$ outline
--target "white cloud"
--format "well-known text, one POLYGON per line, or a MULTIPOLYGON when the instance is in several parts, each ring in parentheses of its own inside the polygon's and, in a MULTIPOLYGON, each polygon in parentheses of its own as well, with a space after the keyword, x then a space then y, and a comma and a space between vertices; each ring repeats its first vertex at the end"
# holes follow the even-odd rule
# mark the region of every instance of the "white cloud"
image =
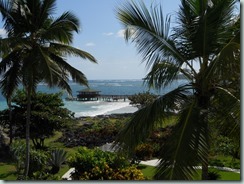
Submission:
POLYGON ((125 30, 123 28, 121 31, 120 29, 117 33, 117 37, 121 37, 124 38, 125 30))
MULTIPOLYGON (((124 38, 125 36, 125 29, 122 29, 117 32, 117 37, 121 37, 124 38)), ((129 29, 130 33, 130 38, 135 38, 136 34, 136 32, 134 28, 131 28, 129 29)))
POLYGON ((0 36, 4 38, 5 37, 7 37, 7 34, 5 29, 0 29, 0 36))
POLYGON ((91 42, 89 42, 85 44, 87 47, 91 47, 95 46, 95 43, 91 42))
POLYGON ((115 34, 113 32, 109 32, 107 33, 103 33, 103 35, 107 36, 111 36, 115 34))

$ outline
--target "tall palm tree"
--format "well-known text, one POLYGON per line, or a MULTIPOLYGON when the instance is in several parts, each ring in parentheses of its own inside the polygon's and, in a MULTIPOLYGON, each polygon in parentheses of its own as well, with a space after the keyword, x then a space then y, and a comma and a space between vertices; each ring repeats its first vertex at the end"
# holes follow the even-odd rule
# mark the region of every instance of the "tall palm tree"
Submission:
POLYGON ((0 10, 3 18, 5 31, 7 31, 8 37, 0 40, 0 44, 3 55, 0 65, 0 73, 2 77, 0 84, 3 93, 7 99, 11 99, 12 95, 19 84, 23 84, 27 94, 27 99, 28 103, 26 117, 27 115, 26 128, 26 152, 25 175, 27 178, 29 170, 29 151, 30 147, 29 138, 29 130, 31 106, 31 95, 34 94, 38 83, 42 81, 46 82, 50 87, 57 86, 66 90, 71 94, 71 89, 68 83, 69 77, 70 77, 76 82, 83 85, 89 85, 84 74, 67 63, 66 56, 73 55, 96 63, 95 59, 91 54, 71 46, 74 32, 79 32, 79 26, 80 26, 78 18, 70 12, 65 12, 60 16, 54 19, 52 15, 56 7, 55 0, 8 0, 10 1, 0 0, 0 10))
POLYGON ((232 30, 236 23, 233 13, 236 0, 181 0, 181 4, 176 15, 176 25, 171 30, 170 23, 171 19, 168 15, 164 20, 162 8, 160 5, 152 5, 148 9, 144 3, 127 2, 117 9, 117 17, 123 25, 125 29, 125 40, 130 40, 135 44, 147 65, 149 71, 145 78, 145 82, 151 87, 158 89, 162 89, 175 80, 179 74, 184 75, 188 83, 181 86, 157 98, 155 101, 144 108, 137 111, 125 127, 120 133, 115 143, 121 148, 132 154, 134 149, 140 142, 145 140, 153 129, 164 123, 170 112, 172 112, 176 106, 179 108, 176 125, 173 127, 172 134, 165 143, 161 146, 159 167, 157 167, 156 179, 192 179, 194 173, 196 164, 202 163, 202 179, 206 180, 208 177, 208 164, 210 144, 210 129, 209 125, 216 120, 217 115, 221 112, 225 114, 221 122, 225 122, 230 123, 230 118, 236 120, 232 122, 233 132, 239 132, 240 108, 240 98, 233 93, 233 86, 229 86, 232 77, 239 73, 240 63, 240 32, 238 29, 232 30), (221 109, 215 108, 221 104, 221 109), (199 70, 196 69, 198 64, 199 70))

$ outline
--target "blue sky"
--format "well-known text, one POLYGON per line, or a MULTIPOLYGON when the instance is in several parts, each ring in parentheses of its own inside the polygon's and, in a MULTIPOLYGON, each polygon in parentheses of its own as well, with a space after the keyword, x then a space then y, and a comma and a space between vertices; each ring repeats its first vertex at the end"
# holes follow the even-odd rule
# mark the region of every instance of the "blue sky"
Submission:
MULTIPOLYGON (((91 63, 87 60, 82 60, 79 58, 67 58, 68 62, 73 66, 83 72, 89 80, 100 79, 141 79, 146 76, 147 71, 144 63, 141 63, 141 56, 137 54, 134 44, 130 43, 126 43, 123 37, 123 28, 116 16, 116 9, 127 0, 71 0, 73 1, 65 0, 57 0, 57 7, 55 17, 59 16, 65 11, 71 11, 80 19, 81 25, 81 30, 79 34, 75 34, 73 46, 88 52, 92 54, 97 60, 98 64, 91 63)), ((164 14, 172 13, 172 21, 174 21, 174 15, 177 11, 181 0, 143 0, 148 5, 152 2, 162 4, 164 14)), ((4 31, 0 28, 0 34, 4 31)))
MULTIPOLYGON (((59 15, 65 11, 72 11, 80 19, 82 26, 81 31, 78 35, 76 34, 74 38, 74 46, 91 53, 97 60, 99 64, 94 64, 86 60, 81 60, 78 58, 69 58, 71 65, 72 65, 80 70, 86 75, 88 79, 142 79, 146 74, 145 64, 141 62, 141 57, 137 53, 135 46, 130 43, 126 43, 123 37, 123 33, 122 26, 116 16, 115 9, 126 0, 75 0, 71 1, 63 0, 57 0, 57 13, 55 16, 59 15)), ((158 2, 162 3, 165 13, 174 12, 178 9, 180 0, 158 0, 158 2)), ((145 3, 150 3, 152 0, 146 0, 145 3)))

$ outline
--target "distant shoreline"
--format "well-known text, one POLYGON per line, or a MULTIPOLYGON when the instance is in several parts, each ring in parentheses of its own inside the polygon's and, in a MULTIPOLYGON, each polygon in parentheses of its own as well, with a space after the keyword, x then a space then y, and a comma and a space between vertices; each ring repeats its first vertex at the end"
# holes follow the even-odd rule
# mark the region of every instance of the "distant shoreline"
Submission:
POLYGON ((139 109, 138 108, 130 105, 128 101, 124 102, 100 102, 103 103, 103 109, 97 111, 89 112, 74 112, 76 118, 83 117, 91 117, 107 115, 118 114, 125 114, 130 113, 130 114, 135 112, 139 109))

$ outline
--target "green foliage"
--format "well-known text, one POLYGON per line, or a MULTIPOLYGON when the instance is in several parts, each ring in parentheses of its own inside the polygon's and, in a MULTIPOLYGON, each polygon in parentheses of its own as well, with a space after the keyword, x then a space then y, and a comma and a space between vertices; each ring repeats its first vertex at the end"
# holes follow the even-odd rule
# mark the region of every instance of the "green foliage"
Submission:
MULTIPOLYGON (((61 98, 62 93, 48 94, 39 92, 34 95, 32 95, 31 112, 30 135, 35 148, 44 148, 44 142, 45 138, 52 136, 56 130, 59 130, 69 125, 73 118, 73 113, 67 109, 62 106, 64 106, 63 102, 61 98)), ((26 93, 23 91, 17 91, 15 95, 12 100, 15 105, 12 106, 12 124, 15 130, 14 136, 24 138, 25 134, 25 130, 26 114, 26 108, 27 102, 26 93)), ((5 121, 8 121, 8 117, 5 115, 5 121)), ((4 113, 8 114, 8 110, 4 113)))
POLYGON ((120 169, 112 175, 112 179, 115 180, 143 180, 145 179, 142 172, 134 166, 131 166, 131 167, 120 169))
POLYGON ((21 173, 22 170, 24 166, 24 161, 25 147, 26 149, 24 142, 22 141, 15 141, 11 144, 10 148, 10 152, 13 158, 14 158, 15 164, 16 169, 17 173, 21 173))
POLYGON ((29 173, 29 177, 32 177, 35 172, 40 172, 45 170, 47 165, 48 157, 48 156, 45 151, 37 150, 31 150, 30 153, 30 160, 29 173))
POLYGON ((236 145, 234 141, 230 138, 225 136, 218 136, 215 141, 215 143, 214 148, 213 148, 216 154, 219 154, 228 156, 232 156, 234 158, 240 158, 240 152, 238 153, 237 154, 236 151, 238 152, 239 148, 239 145, 236 145))
POLYGON ((129 100, 131 101, 130 104, 135 106, 139 108, 140 109, 153 102, 157 97, 157 95, 147 92, 143 92, 145 93, 139 93, 128 97, 129 100))
POLYGON ((50 172, 53 174, 55 174, 59 172, 61 166, 66 160, 67 156, 67 152, 65 150, 61 149, 55 149, 51 151, 51 158, 49 160, 49 164, 50 164, 52 168, 50 172))
POLYGON ((79 120, 76 124, 82 123, 82 126, 73 125, 73 126, 65 129, 63 135, 60 139, 60 141, 64 143, 66 147, 85 146, 91 148, 104 145, 104 144, 109 143, 115 140, 115 137, 124 125, 127 119, 127 118, 122 117, 120 118, 116 117, 112 118, 106 117, 102 118, 94 117, 93 119, 89 118, 83 118, 79 120))
POLYGON ((137 159, 142 160, 148 160, 152 158, 154 150, 152 145, 147 143, 143 143, 139 145, 138 145, 135 150, 135 155, 137 159))
POLYGON ((220 174, 218 171, 219 170, 209 170, 208 173, 208 180, 220 180, 221 179, 221 175, 220 174))
POLYGON ((75 168, 75 172, 72 176, 73 179, 78 180, 106 180, 125 179, 129 180, 129 179, 133 180, 136 179, 143 179, 143 175, 140 171, 133 167, 128 167, 129 165, 128 160, 123 157, 114 153, 108 152, 104 152, 98 149, 89 150, 88 148, 82 147, 77 150, 79 151, 74 155, 74 156, 70 158, 69 163, 70 167, 74 167, 75 168))
POLYGON ((43 171, 38 171, 32 174, 34 175, 29 179, 34 180, 61 180, 61 177, 57 175, 54 175, 50 173, 43 171))
MULTIPOLYGON (((27 176, 32 177, 34 173, 38 171, 40 172, 44 171, 47 165, 48 155, 46 152, 39 150, 33 150, 33 148, 30 152, 30 158, 29 175, 27 176)), ((23 174, 25 158, 25 153, 26 145, 21 141, 14 141, 11 145, 10 150, 15 162, 16 170, 19 176, 20 176, 23 174)))
POLYGON ((209 164, 212 166, 227 167, 236 169, 240 169, 240 160, 238 159, 232 159, 234 158, 230 156, 218 155, 216 156, 210 157, 209 164))

